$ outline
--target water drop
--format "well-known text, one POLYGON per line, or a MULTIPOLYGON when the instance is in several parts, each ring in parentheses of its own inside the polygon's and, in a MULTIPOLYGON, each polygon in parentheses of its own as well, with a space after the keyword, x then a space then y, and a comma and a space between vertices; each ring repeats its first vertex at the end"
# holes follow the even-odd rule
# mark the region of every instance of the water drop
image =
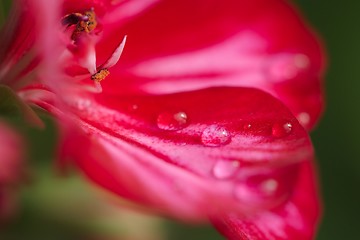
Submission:
POLYGON ((278 182, 276 180, 272 179, 268 179, 261 183, 261 188, 260 190, 267 195, 272 195, 275 191, 276 193, 276 191, 278 187, 278 182))
POLYGON ((310 63, 310 61, 308 57, 306 55, 302 54, 298 54, 294 56, 294 64, 297 68, 301 69, 305 69, 309 67, 310 63))
POLYGON ((297 118, 301 125, 305 127, 307 127, 310 122, 310 116, 309 114, 305 112, 300 112, 302 113, 298 114, 297 118))
POLYGON ((126 106, 126 110, 128 110, 130 112, 134 113, 138 111, 140 107, 139 106, 138 104, 132 103, 133 104, 129 104, 126 106))
POLYGON ((249 202, 253 201, 254 197, 254 192, 250 191, 250 189, 245 185, 247 184, 237 184, 234 189, 234 194, 235 198, 241 201, 246 202, 248 201, 249 202))
POLYGON ((249 122, 247 125, 246 123, 243 127, 244 130, 246 131, 251 129, 252 127, 252 126, 249 122))
POLYGON ((288 122, 286 123, 275 123, 272 128, 272 135, 279 138, 284 137, 290 133, 292 129, 292 124, 288 122))
POLYGON ((265 180, 258 182, 245 182, 239 183, 235 186, 234 191, 235 198, 243 202, 253 203, 254 204, 262 202, 269 200, 273 198, 277 198, 276 193, 278 189, 278 183, 276 180, 272 179, 265 179, 265 180))
POLYGON ((230 134, 227 129, 221 126, 215 125, 210 125, 203 131, 201 137, 201 141, 204 145, 209 146, 214 146, 212 147, 224 145, 230 142, 231 138, 230 134))
POLYGON ((302 54, 296 54, 294 55, 281 55, 277 56, 273 59, 269 68, 269 72, 270 76, 272 76, 274 81, 282 81, 294 78, 295 77, 299 74, 309 68, 310 62, 309 58, 306 55, 302 54))
POLYGON ((240 162, 236 160, 232 161, 226 161, 222 160, 215 163, 213 170, 213 174, 216 178, 221 179, 225 179, 234 176, 240 165, 240 162))
POLYGON ((159 114, 157 118, 157 125, 159 129, 171 131, 179 130, 185 127, 187 123, 187 116, 185 112, 164 112, 160 114, 159 114))
POLYGON ((136 104, 132 104, 134 105, 131 105, 131 110, 135 111, 140 107, 136 104))

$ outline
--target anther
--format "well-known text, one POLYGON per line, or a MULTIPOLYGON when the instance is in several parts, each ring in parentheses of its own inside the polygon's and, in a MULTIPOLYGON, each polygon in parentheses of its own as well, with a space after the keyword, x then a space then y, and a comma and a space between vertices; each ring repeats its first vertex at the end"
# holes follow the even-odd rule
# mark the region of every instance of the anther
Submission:
POLYGON ((91 79, 98 83, 106 78, 110 73, 108 69, 104 68, 105 69, 101 69, 96 72, 98 73, 93 74, 91 77, 91 79))
POLYGON ((83 32, 88 33, 92 32, 97 26, 97 22, 95 13, 93 9, 90 10, 85 12, 84 14, 80 13, 72 13, 67 15, 63 17, 61 21, 64 26, 66 25, 67 28, 75 24, 75 28, 71 36, 71 39, 75 41, 79 38, 79 37, 83 32))
POLYGON ((85 20, 79 22, 80 29, 88 33, 92 31, 96 28, 97 24, 96 18, 95 14, 93 10, 85 12, 85 16, 87 17, 87 20, 83 21, 85 20))

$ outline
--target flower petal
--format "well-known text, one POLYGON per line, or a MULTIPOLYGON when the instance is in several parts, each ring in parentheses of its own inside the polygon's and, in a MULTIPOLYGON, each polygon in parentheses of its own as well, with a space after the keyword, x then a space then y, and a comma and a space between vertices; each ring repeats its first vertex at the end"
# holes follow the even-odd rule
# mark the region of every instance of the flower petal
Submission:
POLYGON ((261 240, 265 239, 272 240, 284 240, 288 239, 295 240, 309 240, 314 239, 316 227, 319 218, 320 212, 319 200, 317 194, 316 180, 313 168, 309 162, 302 164, 299 176, 293 195, 287 203, 280 207, 273 210, 261 213, 257 216, 252 217, 247 219, 243 219, 235 214, 226 216, 221 219, 214 219, 213 222, 220 232, 230 240, 261 240))
POLYGON ((13 64, 21 58, 24 52, 30 48, 34 41, 35 35, 35 31, 31 31, 37 26, 35 22, 33 10, 30 5, 30 11, 24 10, 28 7, 29 9, 29 3, 25 0, 18 0, 13 2, 13 6, 9 14, 9 19, 1 30, 1 33, 4 37, 1 42, 0 55, 0 59, 1 67, 7 69, 3 66, 6 64, 13 64))
MULTIPOLYGON (((85 134, 68 131, 63 155, 69 156, 75 159, 77 164, 93 181, 123 197, 155 209, 165 214, 183 219, 199 220, 207 218, 208 214, 219 214, 230 210, 242 215, 250 214, 280 205, 291 194, 300 163, 312 158, 312 147, 306 132, 284 105, 270 95, 258 90, 249 88, 211 88, 198 91, 156 96, 137 96, 128 97, 110 96, 102 94, 97 95, 69 96, 64 103, 68 108, 65 117, 77 122, 85 134)), ((56 109, 39 101, 38 104, 64 118, 56 109)))
POLYGON ((8 20, 1 29, 1 34, 3 37, 1 41, 0 54, 0 83, 8 85, 12 84, 20 75, 30 70, 27 68, 32 68, 35 56, 34 51, 30 51, 35 40, 35 33, 34 29, 38 30, 38 24, 35 19, 33 6, 25 0, 18 0, 13 3, 12 9, 9 14, 8 20))
POLYGON ((8 184, 12 184, 20 179, 23 164, 22 159, 23 161, 23 145, 21 140, 19 136, 7 126, 4 122, 0 121, 0 186, 8 184))
MULTIPOLYGON (((13 4, 8 20, 4 26, 1 33, 4 37, 1 42, 0 53, 0 83, 8 86, 15 90, 17 90, 32 84, 37 84, 41 81, 39 78, 45 65, 43 61, 46 50, 49 50, 48 42, 52 41, 54 43, 59 41, 55 40, 58 33, 54 30, 59 23, 58 12, 58 1, 50 1, 36 0, 32 1, 26 0, 16 0, 13 4), (42 41, 45 37, 48 41, 42 41)), ((49 61, 56 62, 58 55, 54 53, 49 61)), ((50 51, 56 52, 53 47, 50 51)), ((49 86, 51 81, 46 81, 49 86)))
POLYGON ((128 34, 128 41, 121 61, 103 85, 105 92, 143 92, 160 94, 191 90, 217 86, 241 86, 256 87, 266 91, 281 99, 292 111, 306 128, 310 129, 318 119, 322 110, 322 96, 321 81, 324 64, 324 59, 321 47, 314 35, 302 21, 298 14, 286 1, 276 0, 267 0, 245 1, 231 0, 225 1, 175 1, 163 1, 139 13, 136 18, 124 25, 124 23, 104 25, 103 37, 97 47, 98 59, 106 60, 123 36, 128 34))
POLYGON ((24 176, 23 147, 23 143, 18 135, 6 124, 2 121, 0 121, 0 224, 7 220, 15 214, 16 208, 16 198, 17 190, 16 185, 20 183, 20 182, 24 176))

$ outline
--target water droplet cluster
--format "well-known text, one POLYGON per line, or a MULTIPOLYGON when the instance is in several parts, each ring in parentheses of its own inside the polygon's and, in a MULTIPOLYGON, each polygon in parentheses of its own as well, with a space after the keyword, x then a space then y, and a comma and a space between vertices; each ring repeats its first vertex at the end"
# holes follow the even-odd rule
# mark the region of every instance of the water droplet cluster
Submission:
MULTIPOLYGON (((286 192, 282 191, 284 190, 283 181, 276 176, 262 175, 243 176, 240 172, 243 165, 239 159, 218 159, 211 168, 211 173, 214 178, 223 181, 228 181, 233 184, 232 193, 235 200, 250 206, 271 206, 271 204, 276 204, 286 192)), ((212 124, 205 127, 201 132, 199 136, 200 143, 204 146, 209 147, 219 147, 224 146, 230 143, 234 137, 228 129, 228 128, 219 124, 212 124)), ((172 112, 163 112, 157 116, 156 124, 159 129, 167 131, 177 131, 183 129, 188 126, 188 115, 182 111, 174 111, 172 112)), ((271 125, 271 124, 259 127, 257 123, 250 122, 243 125, 242 126, 243 131, 256 132, 260 128, 267 128, 266 132, 273 138, 282 138, 288 136, 293 129, 293 125, 290 121, 283 120, 271 125)))

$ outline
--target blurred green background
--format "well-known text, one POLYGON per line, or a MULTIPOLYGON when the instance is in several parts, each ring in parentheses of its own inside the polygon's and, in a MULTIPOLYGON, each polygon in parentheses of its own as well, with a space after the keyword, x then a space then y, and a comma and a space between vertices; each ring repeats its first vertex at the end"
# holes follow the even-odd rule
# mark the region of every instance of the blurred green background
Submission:
MULTIPOLYGON (((296 0, 297 3, 310 23, 315 27, 322 37, 327 48, 329 63, 326 79, 327 108, 322 120, 312 135, 317 155, 324 202, 324 215, 317 239, 322 240, 357 239, 359 234, 360 222, 360 113, 359 109, 360 99, 360 26, 359 1, 354 1, 296 0)), ((38 139, 30 142, 31 159, 34 171, 29 178, 29 183, 22 190, 20 200, 20 207, 17 218, 13 219, 12 224, 1 229, 0 239, 12 240, 95 239, 118 239, 111 237, 120 234, 127 236, 130 227, 125 224, 130 218, 124 219, 116 215, 111 207, 104 207, 101 199, 96 198, 89 186, 77 177, 61 179, 55 174, 49 160, 53 158, 54 149, 48 146, 55 145, 56 133, 52 122, 44 115, 48 126, 46 131, 31 129, 25 131, 33 139, 38 139)), ((189 239, 219 240, 223 239, 217 232, 210 227, 193 227, 159 219, 155 217, 145 217, 152 224, 145 223, 144 232, 147 227, 155 232, 161 229, 165 229, 163 235, 172 240, 189 239)), ((135 216, 136 225, 141 217, 135 216)), ((142 230, 135 227, 135 232, 142 230)), ((131 239, 125 237, 119 239, 131 239)))
POLYGON ((329 63, 326 79, 327 107, 325 114, 317 129, 313 132, 312 137, 318 157, 322 188, 325 205, 325 213, 318 237, 319 240, 359 239, 360 223, 359 219, 360 211, 360 107, 360 57, 360 31, 359 27, 360 19, 359 11, 360 5, 359 1, 298 0, 299 5, 308 19, 321 35, 327 47, 329 63))

